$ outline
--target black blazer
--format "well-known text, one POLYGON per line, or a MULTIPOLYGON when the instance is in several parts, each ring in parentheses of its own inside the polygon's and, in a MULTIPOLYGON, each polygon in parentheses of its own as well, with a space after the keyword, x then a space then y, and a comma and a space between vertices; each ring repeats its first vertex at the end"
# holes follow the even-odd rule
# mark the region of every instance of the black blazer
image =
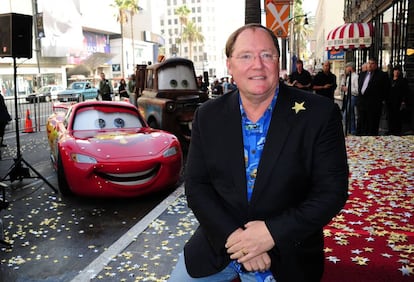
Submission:
POLYGON ((378 69, 372 72, 369 83, 363 95, 361 91, 367 72, 361 72, 359 76, 359 96, 362 103, 366 102, 364 106, 369 107, 381 107, 383 101, 388 97, 390 90, 390 81, 388 75, 384 72, 378 69))
POLYGON ((318 281, 322 275, 324 262, 322 229, 340 210, 347 200, 348 176, 347 157, 339 107, 329 99, 280 84, 280 91, 273 114, 260 164, 253 194, 249 204, 247 200, 244 155, 238 90, 204 103, 197 111, 193 123, 192 134, 185 176, 185 188, 188 204, 201 224, 185 246, 184 251, 187 270, 191 276, 198 277, 207 276, 223 269, 229 264, 230 259, 224 246, 227 238, 234 230, 253 220, 264 220, 273 237, 276 245, 269 253, 272 260, 271 268, 278 282, 289 281, 318 281), (303 103, 305 109, 296 113, 293 108, 295 103, 303 103))

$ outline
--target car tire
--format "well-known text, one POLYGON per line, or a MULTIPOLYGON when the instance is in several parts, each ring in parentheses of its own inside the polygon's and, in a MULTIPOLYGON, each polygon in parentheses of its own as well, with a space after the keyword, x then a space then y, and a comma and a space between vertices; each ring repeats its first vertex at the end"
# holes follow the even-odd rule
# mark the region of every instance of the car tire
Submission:
POLYGON ((57 172, 58 180, 58 185, 60 193, 64 196, 69 196, 73 195, 73 193, 70 189, 65 175, 63 164, 60 153, 58 156, 57 172))

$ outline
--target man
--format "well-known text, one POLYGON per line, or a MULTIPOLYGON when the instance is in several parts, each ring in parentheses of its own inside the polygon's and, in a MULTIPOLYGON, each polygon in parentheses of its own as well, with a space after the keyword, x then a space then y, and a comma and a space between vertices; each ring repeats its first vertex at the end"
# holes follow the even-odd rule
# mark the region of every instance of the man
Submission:
POLYGON ((301 60, 297 60, 296 65, 296 71, 292 72, 292 73, 289 78, 288 84, 291 86, 304 90, 311 90, 312 82, 312 77, 308 71, 303 68, 303 61, 301 60))
POLYGON ((332 100, 333 102, 334 98, 334 93, 337 87, 337 82, 336 75, 331 72, 331 65, 329 61, 325 61, 322 66, 322 71, 318 72, 313 81, 313 90, 314 90, 316 94, 326 97, 332 100))
POLYGON ((345 116, 346 132, 350 132, 352 135, 356 135, 356 114, 355 114, 358 96, 358 75, 356 72, 355 64, 352 62, 346 63, 345 72, 346 76, 341 84, 341 89, 345 94, 343 101, 343 107, 345 116))
POLYGON ((359 87, 358 110, 359 117, 358 118, 359 130, 358 134, 360 135, 377 136, 379 132, 379 126, 383 103, 388 95, 390 90, 390 82, 387 74, 379 69, 378 68, 377 60, 374 58, 369 58, 366 72, 362 72, 359 76, 359 87))
POLYGON ((113 90, 111 83, 105 78, 105 73, 102 72, 100 75, 101 76, 101 80, 99 84, 99 94, 104 101, 111 101, 112 99, 111 94, 112 96, 113 90))
POLYGON ((136 76, 133 72, 133 74, 131 74, 128 80, 127 87, 128 92, 129 96, 130 103, 136 106, 137 106, 137 102, 136 85, 136 76))
MULTIPOLYGON (((5 129, 8 123, 12 120, 9 112, 4 100, 4 98, 1 92, 0 90, 0 147, 5 147, 8 145, 4 144, 4 139, 5 129)), ((0 153, 0 160, 1 158, 1 151, 0 153)))
POLYGON ((237 82, 238 90, 231 95, 224 95, 206 102, 199 107, 193 121, 192 134, 185 175, 185 188, 188 204, 199 222, 199 226, 184 248, 184 254, 180 257, 169 281, 230 281, 240 275, 242 281, 253 279, 263 271, 270 270, 277 282, 292 281, 320 281, 323 271, 324 260, 322 228, 341 210, 347 200, 348 174, 347 159, 340 112, 337 105, 326 99, 279 83, 279 59, 280 53, 277 39, 272 31, 258 24, 250 24, 237 29, 229 38, 226 45, 227 69, 237 82))
POLYGON ((223 93, 223 88, 221 82, 216 78, 213 83, 212 90, 212 94, 216 96, 224 94, 223 93))

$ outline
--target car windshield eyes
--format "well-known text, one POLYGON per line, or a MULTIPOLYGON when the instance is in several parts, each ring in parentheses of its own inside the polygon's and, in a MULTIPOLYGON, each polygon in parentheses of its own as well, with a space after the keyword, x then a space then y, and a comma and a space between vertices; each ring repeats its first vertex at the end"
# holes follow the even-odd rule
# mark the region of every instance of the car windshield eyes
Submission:
POLYGON ((178 84, 177 80, 173 79, 170 81, 170 85, 172 88, 176 88, 178 84))
POLYGON ((96 127, 101 129, 105 127, 106 125, 106 123, 104 119, 99 118, 99 120, 98 118, 95 122, 95 125, 96 127))
MULTIPOLYGON (((114 127, 117 128, 124 128, 125 126, 125 120, 122 118, 115 118, 113 122, 114 127)), ((95 127, 102 129, 106 127, 106 121, 104 119, 100 118, 95 121, 95 127)))
POLYGON ((187 88, 189 85, 188 81, 186 80, 182 80, 182 86, 185 88, 187 88))
POLYGON ((124 119, 120 118, 116 118, 114 121, 114 126, 117 128, 124 128, 125 124, 125 123, 124 119))

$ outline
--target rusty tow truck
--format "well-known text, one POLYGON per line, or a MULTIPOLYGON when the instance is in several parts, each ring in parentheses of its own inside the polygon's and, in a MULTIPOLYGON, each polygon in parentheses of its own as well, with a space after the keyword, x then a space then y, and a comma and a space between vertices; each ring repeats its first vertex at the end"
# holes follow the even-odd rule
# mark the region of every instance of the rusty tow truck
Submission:
POLYGON ((136 70, 136 85, 137 105, 150 127, 164 130, 172 133, 178 137, 184 152, 188 149, 191 134, 192 122, 195 111, 200 105, 208 99, 208 93, 200 90, 197 85, 195 72, 193 62, 189 59, 174 57, 176 58, 170 58, 158 63, 150 65, 137 65, 136 70))

